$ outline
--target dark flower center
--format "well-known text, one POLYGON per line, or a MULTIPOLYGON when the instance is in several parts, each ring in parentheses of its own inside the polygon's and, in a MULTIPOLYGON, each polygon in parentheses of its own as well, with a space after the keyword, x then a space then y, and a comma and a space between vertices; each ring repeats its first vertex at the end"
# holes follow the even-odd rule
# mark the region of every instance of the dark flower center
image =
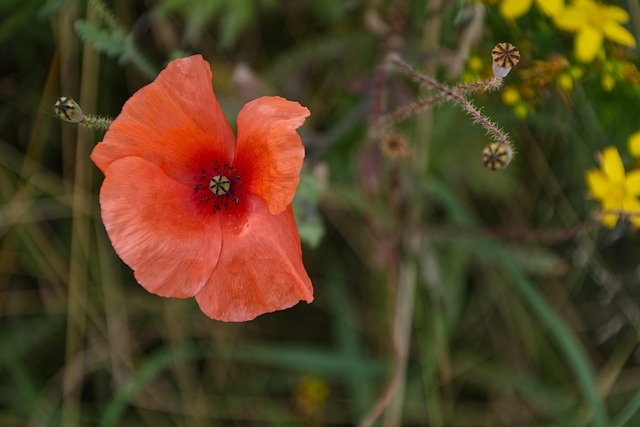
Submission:
POLYGON ((244 194, 241 189, 247 182, 241 180, 241 176, 234 167, 226 163, 222 166, 218 161, 214 161, 213 166, 210 170, 202 169, 200 176, 193 176, 197 183, 194 188, 194 192, 199 194, 203 203, 212 205, 214 211, 218 211, 229 208, 229 202, 236 204, 240 203, 241 198, 244 194))

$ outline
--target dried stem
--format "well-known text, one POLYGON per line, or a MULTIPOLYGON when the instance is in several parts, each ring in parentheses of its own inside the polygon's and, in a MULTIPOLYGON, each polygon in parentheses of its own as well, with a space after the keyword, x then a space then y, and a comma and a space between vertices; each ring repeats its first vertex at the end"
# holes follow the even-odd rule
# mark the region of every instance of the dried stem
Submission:
MULTIPOLYGON (((387 61, 391 64, 411 78, 420 83, 428 86, 440 92, 447 98, 454 101, 458 104, 473 117, 474 121, 477 122, 485 128, 490 136, 499 144, 503 146, 513 153, 513 147, 506 133, 502 131, 490 120, 484 116, 467 100, 459 93, 442 85, 429 77, 418 72, 406 63, 400 59, 399 55, 393 55, 387 61)), ((493 78, 493 81, 502 79, 493 78)))
MULTIPOLYGON (((372 94, 373 100, 372 104, 371 121, 374 130, 374 134, 378 136, 378 130, 380 127, 380 117, 382 109, 383 97, 383 89, 386 70, 383 59, 381 60, 376 67, 373 85, 372 94)), ((381 51, 381 58, 384 59, 388 53, 391 45, 391 38, 388 34, 382 44, 381 51)))
MULTIPOLYGON (((445 94, 424 99, 421 99, 399 108, 392 113, 385 115, 379 120, 376 131, 378 133, 395 123, 402 121, 419 114, 426 109, 432 106, 440 104, 448 100, 450 98, 445 94)), ((480 93, 487 92, 500 88, 503 80, 495 77, 491 79, 483 81, 457 85, 450 91, 461 94, 472 92, 476 92, 480 93)))
POLYGON ((390 379, 384 391, 366 416, 357 426, 362 427, 371 427, 375 422, 389 406, 398 393, 402 384, 406 369, 410 336, 410 328, 413 312, 413 305, 417 276, 415 264, 403 263, 400 267, 398 279, 397 296, 394 313, 392 336, 393 352, 392 371, 390 379))

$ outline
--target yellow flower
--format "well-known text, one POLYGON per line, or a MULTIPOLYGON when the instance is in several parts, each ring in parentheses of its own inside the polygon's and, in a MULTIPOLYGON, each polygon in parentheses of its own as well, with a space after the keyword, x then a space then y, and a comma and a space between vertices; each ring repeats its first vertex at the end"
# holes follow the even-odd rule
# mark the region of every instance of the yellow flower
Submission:
POLYGON ((625 175, 623 163, 616 147, 611 146, 604 149, 600 158, 601 168, 589 170, 585 177, 591 196, 600 202, 604 211, 602 222, 606 227, 613 228, 622 214, 633 214, 629 219, 636 227, 640 227, 640 201, 637 197, 640 193, 640 170, 635 170, 625 175))
POLYGON ((507 86, 502 92, 501 97, 502 101, 505 105, 512 106, 518 103, 521 99, 520 94, 516 88, 512 86, 507 86))
POLYGON ((605 37, 610 40, 619 44, 630 47, 635 47, 636 43, 634 36, 620 24, 629 21, 629 15, 625 10, 617 6, 599 4, 592 0, 574 0, 571 6, 565 8, 553 17, 555 25, 560 29, 576 33, 574 44, 574 53, 578 60, 587 63, 593 61, 601 48, 605 37))
POLYGON ((630 136, 628 140, 628 148, 631 155, 637 158, 640 158, 640 131, 637 131, 630 136))
POLYGON ((526 118, 529 112, 529 107, 524 102, 520 102, 513 108, 513 112, 515 116, 521 119, 522 119, 526 118))
POLYGON ((578 80, 582 79, 584 75, 584 70, 578 66, 573 66, 569 67, 568 72, 573 79, 577 81, 578 80))
POLYGON ((572 90, 574 86, 574 81, 572 77, 569 73, 565 72, 563 72, 558 75, 555 82, 557 87, 562 90, 566 92, 568 92, 572 90))
MULTIPOLYGON (((500 3, 500 14, 506 18, 514 20, 526 14, 531 8, 534 0, 502 0, 500 3)), ((564 0, 536 0, 537 7, 541 9, 543 13, 553 16, 562 10, 564 6, 564 0)))
POLYGON ((475 55, 472 55, 468 60, 467 65, 468 69, 474 72, 478 72, 478 73, 483 70, 484 65, 483 61, 479 56, 475 55))
POLYGON ((604 90, 608 92, 612 91, 616 84, 616 81, 614 76, 610 74, 603 74, 601 78, 601 84, 604 90))

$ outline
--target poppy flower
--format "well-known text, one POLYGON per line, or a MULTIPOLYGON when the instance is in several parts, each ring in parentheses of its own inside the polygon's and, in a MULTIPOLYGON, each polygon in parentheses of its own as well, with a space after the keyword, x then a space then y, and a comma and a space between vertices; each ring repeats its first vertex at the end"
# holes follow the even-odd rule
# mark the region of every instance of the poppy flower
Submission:
POLYGON ((122 260, 133 269, 137 281, 149 292, 165 297, 187 298, 194 296, 202 311, 211 318, 224 321, 248 321, 262 314, 291 307, 301 300, 313 301, 313 289, 302 262, 300 241, 291 207, 304 157, 304 148, 296 131, 310 114, 304 106, 278 97, 262 97, 246 104, 237 116, 237 140, 213 93, 211 67, 200 55, 171 61, 154 82, 134 93, 90 156, 106 177, 100 192, 102 220, 115 250, 122 260))

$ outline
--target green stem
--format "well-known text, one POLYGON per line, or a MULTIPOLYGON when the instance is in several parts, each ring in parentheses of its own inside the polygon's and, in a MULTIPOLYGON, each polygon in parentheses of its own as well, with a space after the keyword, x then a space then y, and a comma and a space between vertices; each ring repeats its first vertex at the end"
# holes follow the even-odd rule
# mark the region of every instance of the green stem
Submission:
POLYGON ((92 115, 88 115, 78 124, 91 130, 107 131, 109 127, 113 121, 113 119, 97 116, 92 115))
POLYGON ((630 419, 640 411, 640 390, 638 390, 629 400, 623 408, 612 422, 610 427, 623 427, 629 425, 628 422, 630 419))

